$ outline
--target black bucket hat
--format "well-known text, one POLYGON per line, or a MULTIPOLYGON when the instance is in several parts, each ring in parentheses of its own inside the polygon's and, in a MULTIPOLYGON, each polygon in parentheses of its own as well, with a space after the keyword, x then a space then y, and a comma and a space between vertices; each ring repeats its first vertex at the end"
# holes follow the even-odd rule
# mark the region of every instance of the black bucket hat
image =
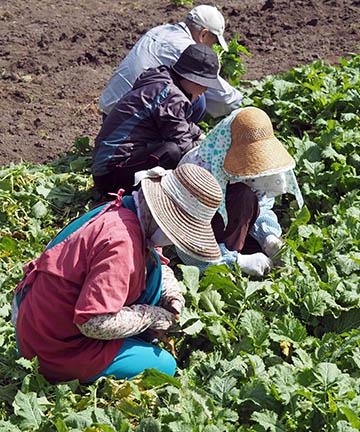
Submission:
POLYGON ((223 89, 218 76, 219 66, 218 58, 214 51, 205 45, 201 44, 192 44, 185 49, 177 61, 172 67, 175 72, 182 77, 197 84, 213 89, 223 89))

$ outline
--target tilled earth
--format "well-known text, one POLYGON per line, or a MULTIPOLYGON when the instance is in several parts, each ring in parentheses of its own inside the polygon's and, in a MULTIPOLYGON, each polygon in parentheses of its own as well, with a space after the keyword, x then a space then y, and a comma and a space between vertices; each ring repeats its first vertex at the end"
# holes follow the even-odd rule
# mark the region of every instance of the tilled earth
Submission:
MULTIPOLYGON (((69 149, 77 136, 86 135, 94 138, 100 126, 100 117, 97 107, 98 97, 114 68, 144 32, 155 25, 181 20, 187 13, 187 8, 174 6, 170 0, 117 1, 109 0, 41 0, 3 0, 0 4, 0 165, 23 160, 34 162, 45 162, 55 158, 69 149)), ((253 57, 244 59, 248 70, 246 79, 261 78, 266 75, 280 72, 302 63, 307 63, 319 58, 335 63, 339 56, 358 51, 360 46, 360 0, 249 0, 223 1, 219 0, 215 2, 227 20, 226 35, 228 39, 239 33, 239 41, 251 51, 253 57)), ((215 4, 212 0, 203 3, 215 4)))

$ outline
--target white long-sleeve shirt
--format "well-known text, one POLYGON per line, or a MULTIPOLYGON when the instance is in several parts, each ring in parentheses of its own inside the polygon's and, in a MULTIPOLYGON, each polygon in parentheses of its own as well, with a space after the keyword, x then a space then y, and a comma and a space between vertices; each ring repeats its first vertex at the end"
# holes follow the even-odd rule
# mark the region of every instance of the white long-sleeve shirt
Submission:
MULTIPOLYGON (((119 99, 123 97, 133 86, 134 83, 141 73, 150 68, 155 68, 161 65, 169 66, 175 63, 178 59, 183 51, 190 45, 196 43, 192 37, 190 30, 184 22, 174 24, 168 24, 155 27, 142 36, 117 68, 101 95, 99 103, 100 109, 103 113, 108 114, 119 99)), ((210 89, 205 93, 208 113, 215 117, 225 115, 235 109, 239 108, 243 99, 242 94, 223 79, 219 78, 222 85, 222 90, 216 90, 210 89)))

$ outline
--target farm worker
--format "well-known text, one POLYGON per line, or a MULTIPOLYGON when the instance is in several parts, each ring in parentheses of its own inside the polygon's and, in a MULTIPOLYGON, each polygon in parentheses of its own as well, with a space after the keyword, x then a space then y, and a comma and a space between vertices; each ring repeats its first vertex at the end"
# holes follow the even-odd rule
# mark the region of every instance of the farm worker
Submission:
POLYGON ((67 225, 48 245, 42 255, 26 266, 24 278, 17 288, 13 304, 13 320, 16 324, 16 333, 20 354, 29 359, 38 356, 41 372, 51 383, 77 379, 83 382, 91 382, 101 376, 113 375, 119 379, 133 377, 147 368, 154 368, 171 375, 175 374, 176 362, 170 353, 139 338, 145 330, 167 331, 175 321, 185 303, 172 270, 167 266, 168 262, 154 246, 175 244, 177 248, 201 261, 215 261, 220 258, 220 252, 211 227, 211 220, 222 199, 221 189, 212 174, 196 165, 186 164, 173 171, 167 171, 159 167, 140 173, 141 189, 129 196, 122 196, 121 190, 116 200, 97 207, 67 225))
POLYGON ((93 157, 92 172, 96 188, 102 193, 115 192, 121 187, 128 193, 134 189, 134 172, 159 165, 167 169, 175 168, 183 155, 195 146, 201 134, 201 129, 190 120, 192 109, 191 102, 208 88, 219 88, 218 72, 219 66, 216 54, 205 45, 195 44, 188 46, 172 67, 163 66, 148 70, 141 75, 132 88, 115 106, 104 122, 97 137, 93 157))
MULTIPOLYGON (((146 69, 158 67, 162 65, 170 66, 178 60, 181 54, 189 45, 197 43, 203 44, 211 48, 215 43, 219 43, 227 51, 227 45, 224 39, 225 19, 216 7, 205 5, 201 5, 192 9, 187 15, 184 22, 161 25, 150 30, 142 36, 124 59, 120 63, 101 95, 99 105, 102 112, 107 115, 115 105, 117 101, 130 91, 136 80, 146 69)), ((242 97, 241 93, 220 77, 220 88, 209 88, 206 93, 193 101, 193 108, 192 121, 199 122, 205 110, 214 117, 225 115, 240 107, 242 102, 242 97)))
MULTIPOLYGON (((180 163, 193 163, 203 167, 210 171, 218 181, 223 192, 223 200, 212 222, 215 235, 222 252, 222 262, 229 264, 236 262, 245 273, 262 277, 272 266, 271 258, 279 251, 283 243, 280 237, 282 232, 276 216, 272 209, 276 196, 286 193, 294 194, 299 206, 303 206, 303 199, 293 171, 296 163, 285 148, 275 136, 270 118, 263 110, 253 107, 236 110, 216 125, 199 146, 185 155, 180 163)), ((185 263, 194 265, 194 261, 185 256, 179 250, 179 254, 185 263)))

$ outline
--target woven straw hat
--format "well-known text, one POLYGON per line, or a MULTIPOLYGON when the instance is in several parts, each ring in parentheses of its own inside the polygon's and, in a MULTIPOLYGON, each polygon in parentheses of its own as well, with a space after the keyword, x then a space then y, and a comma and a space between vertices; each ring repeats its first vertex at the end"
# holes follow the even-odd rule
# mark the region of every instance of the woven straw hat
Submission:
POLYGON ((295 162, 280 141, 274 136, 273 127, 270 118, 263 110, 254 107, 250 107, 242 110, 238 113, 232 122, 231 126, 232 142, 224 161, 224 169, 230 174, 243 177, 258 177, 266 175, 279 173, 295 167, 295 162))
POLYGON ((153 217, 161 229, 177 248, 196 259, 201 261, 216 262, 220 257, 220 251, 211 226, 211 221, 219 206, 222 199, 221 188, 215 179, 207 170, 192 164, 184 164, 171 171, 163 171, 162 177, 156 176, 147 177, 141 180, 142 191, 153 217))

